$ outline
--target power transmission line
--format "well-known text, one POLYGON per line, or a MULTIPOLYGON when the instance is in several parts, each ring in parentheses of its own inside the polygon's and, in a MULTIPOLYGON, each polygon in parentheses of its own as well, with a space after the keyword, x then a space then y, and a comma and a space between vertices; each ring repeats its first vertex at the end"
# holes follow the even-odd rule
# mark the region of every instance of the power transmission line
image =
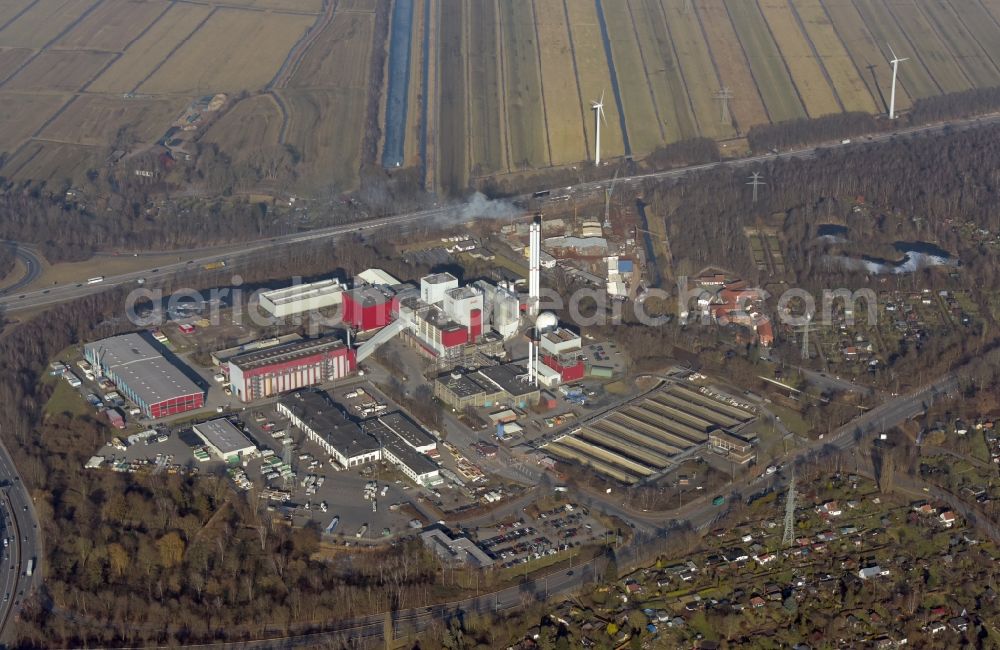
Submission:
POLYGON ((714 98, 720 101, 720 124, 728 125, 732 123, 730 112, 730 107, 729 103, 733 96, 732 90, 725 86, 723 86, 720 90, 715 93, 714 98))
POLYGON ((794 539, 795 510, 796 490, 796 477, 793 469, 790 483, 786 499, 784 530, 782 542, 782 547, 790 547, 794 539))
POLYGON ((753 186, 753 202, 756 203, 758 199, 758 188, 762 185, 766 185, 766 182, 760 180, 762 177, 762 173, 758 172, 753 172, 747 184, 753 186))

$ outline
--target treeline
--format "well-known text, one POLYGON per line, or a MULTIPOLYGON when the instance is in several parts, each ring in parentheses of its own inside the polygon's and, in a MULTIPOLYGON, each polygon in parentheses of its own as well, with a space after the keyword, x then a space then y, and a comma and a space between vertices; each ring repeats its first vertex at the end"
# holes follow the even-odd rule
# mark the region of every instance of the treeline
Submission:
POLYGON ((747 138, 751 151, 761 153, 776 149, 785 149, 849 138, 889 130, 903 126, 916 126, 986 114, 1000 110, 1000 87, 974 89, 917 99, 911 109, 894 122, 863 112, 852 112, 838 113, 811 119, 807 118, 754 126, 748 131, 747 138))
POLYGON ((491 198, 507 198, 551 188, 612 179, 615 175, 626 176, 645 171, 660 170, 717 161, 721 158, 717 143, 709 138, 693 138, 658 147, 648 156, 639 161, 625 159, 608 161, 599 167, 592 164, 585 163, 571 167, 563 167, 535 170, 520 174, 512 174, 487 178, 480 181, 477 189, 491 198))
POLYGON ((914 103, 907 117, 912 124, 924 124, 953 119, 959 119, 994 112, 1000 109, 1000 86, 990 88, 981 88, 918 99, 914 103))
MULTIPOLYGON (((75 261, 89 258, 95 251, 119 251, 124 252, 194 248, 287 234, 299 230, 291 209, 244 199, 185 199, 154 201, 149 196, 134 196, 131 200, 119 194, 96 202, 85 202, 67 198, 64 192, 53 193, 41 186, 24 190, 10 189, 0 193, 0 238, 34 244, 50 262, 75 261)), ((328 223, 349 222, 351 213, 329 213, 328 223)))
POLYGON ((0 242, 0 281, 13 271, 17 257, 16 252, 16 245, 9 242, 0 242))
POLYGON ((709 138, 700 137, 683 140, 658 147, 642 160, 642 167, 652 170, 658 170, 714 162, 721 158, 717 142, 709 138))
POLYGON ((787 149, 820 142, 845 139, 879 131, 882 125, 873 115, 863 112, 843 112, 812 119, 801 119, 753 126, 746 135, 751 151, 758 153, 766 152, 775 149, 787 149))

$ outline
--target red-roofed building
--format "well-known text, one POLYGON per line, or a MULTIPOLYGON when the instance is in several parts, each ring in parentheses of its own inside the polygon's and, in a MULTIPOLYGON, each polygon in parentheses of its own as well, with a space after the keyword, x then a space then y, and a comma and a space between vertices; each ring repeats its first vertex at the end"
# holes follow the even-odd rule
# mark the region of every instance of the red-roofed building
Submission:
POLYGON ((393 321, 394 303, 394 295, 387 288, 371 286, 363 286, 344 293, 342 301, 342 319, 345 324, 360 332, 365 332, 384 327, 393 321))

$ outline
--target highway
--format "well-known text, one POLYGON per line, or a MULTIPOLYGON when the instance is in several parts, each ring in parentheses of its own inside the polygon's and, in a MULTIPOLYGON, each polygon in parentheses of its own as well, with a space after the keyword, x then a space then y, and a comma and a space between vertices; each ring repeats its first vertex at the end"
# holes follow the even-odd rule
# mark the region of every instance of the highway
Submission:
POLYGON ((8 241, 7 244, 15 247, 15 256, 21 261, 25 268, 24 273, 16 282, 0 292, 1 293, 15 293, 32 284, 38 277, 41 273, 41 262, 35 252, 27 246, 16 242, 8 241))
POLYGON ((3 531, 1 536, 10 538, 10 544, 0 565, 0 578, 2 593, 0 597, 0 644, 9 648, 12 642, 10 621, 16 616, 24 601, 40 583, 42 572, 40 564, 43 558, 43 551, 37 517, 32 500, 17 471, 5 446, 0 442, 0 481, 6 484, 0 496, 0 516, 3 520, 3 531), (34 566, 31 577, 26 575, 28 562, 33 562, 34 566))
MULTIPOLYGON (((337 238, 349 234, 386 228, 433 222, 461 224, 470 221, 462 203, 397 215, 382 217, 348 225, 327 227, 310 231, 246 242, 237 249, 223 254, 216 245, 191 259, 144 270, 105 277, 102 282, 90 285, 81 277, 77 282, 18 294, 11 290, 0 298, 0 310, 8 314, 55 305, 118 286, 136 286, 140 278, 154 284, 157 280, 224 258, 233 261, 264 253, 277 247, 337 238)), ((975 128, 1000 122, 1000 113, 981 117, 910 128, 863 137, 847 144, 839 142, 792 150, 733 159, 667 170, 620 177, 618 182, 635 187, 647 181, 681 178, 690 174, 722 167, 741 168, 776 160, 814 157, 822 151, 845 147, 857 147, 898 137, 909 137, 939 133, 948 129, 959 130, 975 128)), ((598 180, 550 190, 554 194, 586 194, 601 191, 610 180, 598 180)), ((531 195, 523 195, 510 200, 531 200, 531 195)))

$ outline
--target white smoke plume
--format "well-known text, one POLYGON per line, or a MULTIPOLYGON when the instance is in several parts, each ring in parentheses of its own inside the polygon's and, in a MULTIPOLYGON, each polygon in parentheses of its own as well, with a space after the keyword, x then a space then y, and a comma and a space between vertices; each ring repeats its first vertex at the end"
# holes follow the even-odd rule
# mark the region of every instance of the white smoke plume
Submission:
POLYGON ((476 219, 510 219, 520 215, 521 211, 509 201, 503 200, 491 200, 480 192, 476 192, 460 209, 460 218, 464 221, 476 219))

